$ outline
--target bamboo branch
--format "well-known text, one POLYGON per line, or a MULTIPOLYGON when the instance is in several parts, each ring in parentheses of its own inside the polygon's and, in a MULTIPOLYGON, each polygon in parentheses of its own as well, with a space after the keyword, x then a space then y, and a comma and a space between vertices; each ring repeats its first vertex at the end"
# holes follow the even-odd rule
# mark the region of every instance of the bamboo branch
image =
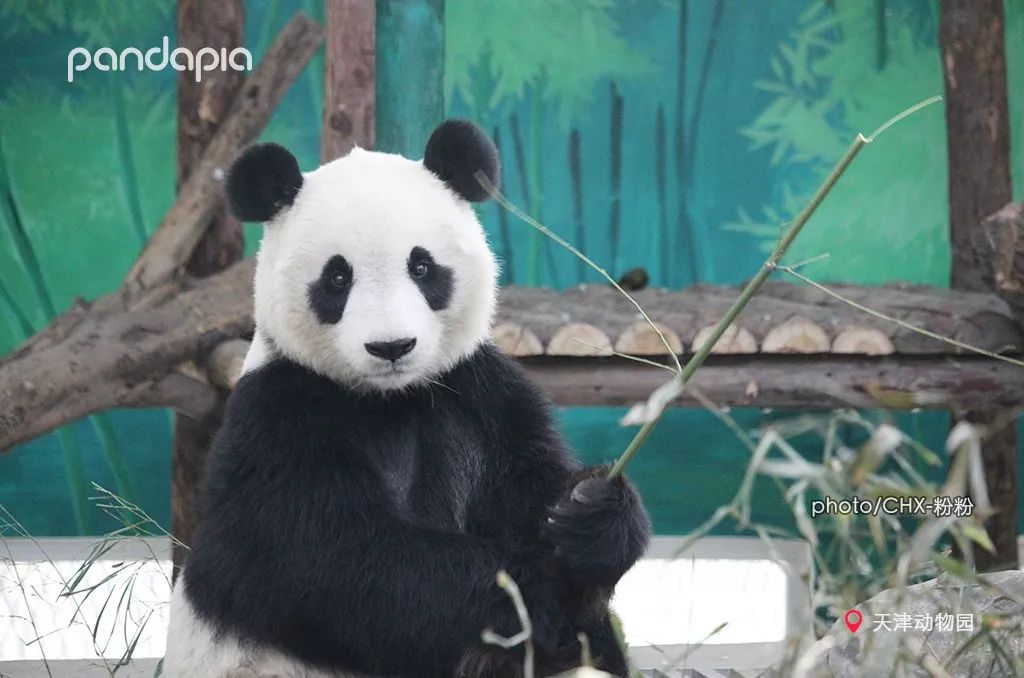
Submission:
POLYGON ((534 649, 532 639, 532 624, 518 585, 505 570, 500 570, 496 577, 497 584, 508 594, 512 601, 521 625, 521 631, 510 637, 504 637, 488 628, 482 632, 481 638, 484 643, 496 645, 505 649, 510 649, 522 644, 524 647, 523 678, 534 678, 534 649))
POLYGON ((671 401, 681 393, 696 371, 709 356, 713 347, 768 278, 777 268, 790 247, 811 217, 869 139, 862 134, 858 134, 854 141, 789 229, 783 236, 758 272, 748 283, 732 306, 715 327, 710 336, 681 370, 675 378, 657 391, 654 410, 609 472, 608 477, 614 478, 620 475, 652 432, 671 401))
MULTIPOLYGON (((782 236, 771 254, 757 273, 744 288, 739 296, 686 365, 679 368, 676 377, 655 390, 648 399, 643 417, 644 423, 626 449, 609 472, 608 478, 619 476, 647 439, 670 403, 682 393, 690 379, 711 353, 714 346, 729 328, 772 273, 778 270, 784 256, 808 221, 863 147, 899 121, 925 107, 940 101, 942 97, 936 96, 923 101, 889 119, 867 137, 860 133, 789 228, 782 236)), ((477 172, 474 176, 495 200, 542 233, 553 239, 607 277, 606 273, 572 246, 510 203, 481 173, 477 172)), ((619 291, 640 311, 644 318, 659 335, 667 347, 668 343, 656 326, 632 297, 616 286, 619 291)))
POLYGON ((191 396, 181 388, 187 384, 175 379, 176 387, 169 390, 163 380, 180 364, 230 338, 243 336, 252 330, 252 259, 247 259, 187 290, 175 283, 163 284, 174 291, 164 303, 142 308, 124 308, 116 295, 104 297, 82 310, 73 308, 0 362, 0 402, 12 404, 0 409, 0 452, 94 411, 116 407, 171 406, 193 416, 204 412, 206 398, 196 397, 194 384, 189 384, 191 396))
POLYGON ((653 394, 654 406, 650 416, 641 427, 627 448, 609 471, 608 478, 614 478, 620 475, 639 450, 661 418, 672 399, 680 394, 693 375, 710 354, 712 346, 717 342, 772 273, 776 271, 787 251, 808 221, 863 147, 899 121, 929 105, 940 101, 941 97, 936 96, 923 101, 900 113, 884 123, 868 137, 859 134, 782 238, 759 271, 743 290, 733 305, 718 324, 703 345, 680 371, 677 377, 653 394))

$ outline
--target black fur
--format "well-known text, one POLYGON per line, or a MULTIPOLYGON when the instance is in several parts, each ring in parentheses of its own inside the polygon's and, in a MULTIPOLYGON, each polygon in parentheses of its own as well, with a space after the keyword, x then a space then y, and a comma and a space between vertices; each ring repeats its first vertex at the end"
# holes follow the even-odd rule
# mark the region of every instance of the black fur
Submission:
POLYGON ((646 548, 651 525, 635 491, 624 477, 620 476, 613 480, 606 480, 607 468, 599 467, 588 470, 566 498, 555 507, 545 527, 545 534, 555 547, 555 552, 565 568, 577 580, 587 585, 612 587, 643 553, 646 548))
POLYGON ((199 614, 222 631, 277 648, 318 666, 386 676, 515 676, 518 655, 481 644, 479 632, 487 626, 509 636, 520 629, 512 604, 495 583, 495 572, 504 567, 519 584, 532 617, 542 676, 570 665, 579 658, 578 630, 587 634, 601 666, 623 676, 627 667, 611 631, 607 609, 608 588, 591 586, 590 578, 608 585, 647 539, 647 517, 632 488, 624 482, 598 483, 587 509, 557 509, 553 544, 543 534, 551 506, 564 506, 579 470, 554 428, 547 401, 514 363, 486 345, 432 384, 397 394, 357 394, 294 363, 280 358, 243 377, 234 391, 208 463, 204 512, 185 572, 186 593, 199 614), (612 552, 596 553, 585 540, 599 541, 612 552), (584 546, 581 554, 567 552, 570 546, 584 546))
POLYGON ((467 201, 474 202, 486 201, 490 196, 473 174, 481 170, 495 187, 500 187, 501 171, 499 156, 494 144, 481 129, 468 120, 450 119, 440 124, 431 135, 427 143, 423 160, 424 166, 442 179, 455 192, 467 201))
POLYGON ((226 182, 226 192, 230 209, 235 217, 243 221, 268 222, 284 207, 291 205, 303 184, 303 178, 295 158, 287 149, 274 143, 255 144, 244 150, 229 169, 226 182))
POLYGON ((454 275, 452 269, 436 263, 428 250, 417 246, 411 251, 408 262, 409 274, 417 285, 432 310, 438 311, 448 307, 454 286, 454 275), (416 276, 415 269, 418 264, 427 264, 426 274, 421 277, 416 276))
POLYGON ((309 284, 307 292, 310 307, 321 323, 326 324, 335 324, 341 320, 353 281, 353 271, 351 266, 342 255, 333 255, 325 264, 318 279, 309 284))

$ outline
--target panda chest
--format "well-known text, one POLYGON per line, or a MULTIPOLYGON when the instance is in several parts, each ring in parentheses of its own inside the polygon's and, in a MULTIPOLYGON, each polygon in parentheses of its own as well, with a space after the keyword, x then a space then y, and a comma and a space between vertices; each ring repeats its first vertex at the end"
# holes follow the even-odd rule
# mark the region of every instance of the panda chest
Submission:
POLYGON ((428 422, 407 421, 378 427, 366 441, 366 451, 380 486, 397 515, 417 524, 456 531, 463 531, 468 503, 480 481, 482 462, 480 441, 474 431, 457 421, 444 419, 428 422))

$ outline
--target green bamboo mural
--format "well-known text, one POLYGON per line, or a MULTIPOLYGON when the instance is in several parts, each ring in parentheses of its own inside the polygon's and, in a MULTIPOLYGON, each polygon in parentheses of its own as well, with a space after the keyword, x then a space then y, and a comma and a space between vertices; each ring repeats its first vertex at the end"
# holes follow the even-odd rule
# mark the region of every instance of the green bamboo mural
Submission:
MULTIPOLYGON (((0 138, 0 217, 13 243, 17 255, 30 277, 38 304, 43 308, 47 318, 52 318, 55 312, 43 282, 42 273, 24 226, 6 167, 5 156, 2 138, 0 138)), ((74 432, 70 427, 63 427, 56 432, 62 450, 66 481, 71 498, 76 527, 79 534, 88 534, 91 524, 82 453, 74 432)), ((35 329, 29 325, 25 316, 5 289, 4 297, 17 317, 24 322, 22 340, 34 334, 35 329)))
MULTIPOLYGON (((574 244, 581 251, 586 251, 586 239, 583 200, 583 186, 581 144, 581 137, 579 129, 575 127, 570 131, 569 146, 569 170, 572 186, 573 221, 574 229, 574 244)), ((576 277, 577 281, 582 282, 586 279, 587 267, 584 261, 577 259, 576 277)))
POLYGON ((120 176, 125 200, 130 215, 131 225, 140 248, 144 245, 148 238, 148 234, 143 215, 138 183, 138 174, 135 167, 132 142, 124 99, 124 84, 122 74, 118 74, 109 80, 110 103, 115 130, 117 153, 120 163, 120 176))
MULTIPOLYGON (((471 117, 491 131, 503 155, 506 194, 606 267, 648 269, 653 286, 738 282, 759 265, 785 222, 843 150, 848 139, 898 108, 942 92, 934 0, 796 0, 786 3, 671 0, 643 3, 602 0, 444 0, 411 0, 378 3, 378 148, 417 155, 433 125, 444 115, 471 117)), ((77 45, 143 48, 175 34, 174 3, 9 0, 0 4, 0 26, 8 48, 0 58, 0 129, 8 184, 15 189, 0 208, 0 351, 10 350, 77 295, 92 298, 114 288, 174 196, 175 72, 86 73, 71 86, 65 80, 67 50, 77 45)), ((833 256, 810 271, 816 278, 871 283, 900 279, 943 285, 948 263, 943 115, 934 108, 865 152, 819 214, 827 228, 809 230, 794 247, 793 260, 829 252, 833 256)), ((44 532, 75 533, 90 528, 81 498, 96 475, 110 476, 124 495, 160 495, 169 481, 169 429, 165 413, 118 412, 69 428, 0 458, 0 504, 31 484, 39 502, 20 512, 44 532)), ((502 282, 565 287, 598 280, 581 263, 493 206, 482 206, 480 216, 503 262, 502 282)), ((672 481, 734 464, 743 456, 696 412, 677 412, 640 470, 672 481), (681 462, 677 452, 683 440, 696 451, 681 462)), ((322 51, 282 103, 262 137, 292 147, 305 170, 316 165, 323 98, 322 51)), ((563 411, 575 446, 595 461, 619 451, 628 433, 614 427, 620 410, 563 411)), ((247 42, 256 59, 287 18, 302 8, 322 21, 322 0, 253 0, 245 4, 247 42)), ((1007 3, 1007 50, 1012 89, 1024 74, 1024 3, 1007 3)), ((680 530, 718 498, 711 486, 684 516, 670 515, 665 502, 655 509, 659 530, 680 530)), ((1024 106, 1011 102, 1014 144, 1024 138, 1024 106)), ((656 502, 672 493, 661 481, 646 488, 656 502)), ((252 253, 261 230, 247 225, 247 252, 252 253)), ((167 513, 168 496, 155 496, 153 509, 167 513)))
MULTIPOLYGON (((509 220, 507 212, 502 209, 498 209, 499 234, 501 246, 502 266, 502 284, 509 285, 516 283, 514 250, 512 243, 512 238, 509 228, 509 220)), ((493 127, 492 137, 501 158, 504 149, 502 142, 501 131, 499 127, 493 127)))
POLYGON ((672 249, 679 243, 680 250, 685 243, 685 260, 677 250, 675 258, 686 265, 685 270, 665 279, 671 284, 689 284, 696 280, 699 263, 696 259, 696 247, 691 226, 686 219, 688 212, 686 182, 687 154, 690 150, 687 144, 686 125, 686 102, 688 61, 687 56, 688 46, 689 0, 680 0, 678 15, 678 26, 676 39, 677 61, 673 140, 675 177, 677 182, 676 199, 677 215, 676 236, 672 249))
MULTIPOLYGON (((725 0, 716 0, 714 7, 704 55, 694 97, 693 109, 688 126, 686 145, 687 153, 683 164, 684 172, 680 180, 680 191, 692 191, 694 183, 698 132, 701 128, 706 92, 716 49, 718 45, 725 0)), ((709 247, 707 225, 694 219, 693 215, 688 212, 681 216, 691 234, 691 247, 694 275, 697 281, 715 280, 714 259, 708 255, 709 247)))
POLYGON ((887 11, 886 0, 874 0, 875 4, 875 21, 876 45, 876 67, 879 71, 884 69, 888 60, 888 42, 886 25, 887 19, 887 11))
MULTIPOLYGON (((36 299, 44 315, 44 323, 57 316, 57 310, 46 287, 39 262, 27 233, 14 190, 7 173, 2 142, 0 139, 0 191, 3 204, 2 219, 11 237, 18 257, 31 280, 36 299)), ((89 485, 85 475, 81 449, 75 433, 69 426, 58 430, 58 435, 63 451, 68 483, 71 493, 79 534, 88 534, 91 529, 92 521, 89 515, 88 491, 89 485)), ((119 495, 129 501, 136 502, 137 496, 125 464, 124 453, 108 417, 101 413, 88 418, 99 438, 104 455, 114 478, 119 495)), ((19 318, 27 318, 18 308, 18 304, 5 293, 8 304, 19 314, 19 318)), ((42 327, 23 326, 25 340, 42 327)), ((134 183, 134 173, 126 177, 129 186, 134 183)))
POLYGON ((613 81, 610 85, 610 143, 609 206, 609 217, 608 236, 611 249, 610 258, 608 265, 613 275, 621 273, 620 269, 619 253, 621 222, 621 187, 624 99, 619 93, 617 85, 613 81))
MULTIPOLYGON (((513 142, 513 156, 521 190, 522 203, 526 205, 527 209, 536 208, 536 203, 532 193, 533 185, 526 167, 525 152, 522 134, 517 113, 512 113, 509 123, 513 142)), ((526 260, 526 285, 536 285, 540 279, 541 273, 541 265, 540 256, 543 237, 538 231, 530 234, 526 260)))
POLYGON ((658 272, 662 280, 668 279, 671 256, 671 240, 669 228, 667 196, 666 155, 666 135, 664 105, 659 103, 656 114, 654 147, 655 151, 655 181, 657 192, 658 214, 658 243, 659 263, 658 272))

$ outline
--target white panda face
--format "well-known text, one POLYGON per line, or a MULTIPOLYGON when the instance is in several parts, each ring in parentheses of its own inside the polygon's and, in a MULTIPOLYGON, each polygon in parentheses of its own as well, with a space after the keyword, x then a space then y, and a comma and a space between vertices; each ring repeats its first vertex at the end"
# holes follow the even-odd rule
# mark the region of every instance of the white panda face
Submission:
POLYGON ((495 305, 497 266, 471 205, 422 164, 397 155, 358 150, 302 176, 301 187, 290 206, 284 207, 268 222, 258 255, 255 286, 256 327, 286 356, 343 384, 392 391, 431 379, 474 350, 488 336, 495 305))

